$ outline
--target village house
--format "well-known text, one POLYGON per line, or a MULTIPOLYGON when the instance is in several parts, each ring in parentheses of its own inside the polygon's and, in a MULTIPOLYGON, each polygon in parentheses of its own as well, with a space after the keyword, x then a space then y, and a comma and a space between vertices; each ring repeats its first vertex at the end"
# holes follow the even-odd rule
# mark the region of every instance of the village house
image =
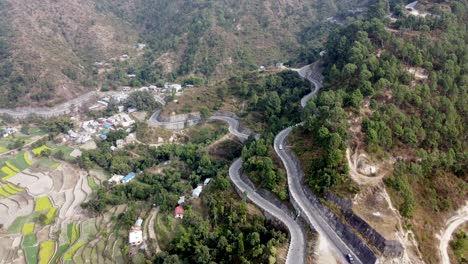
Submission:
POLYGON ((192 198, 199 198, 200 195, 203 189, 202 185, 200 185, 192 191, 192 198))
POLYGON ((178 201, 178 205, 181 205, 185 203, 185 196, 180 196, 178 201))
POLYGON ((184 210, 182 206, 180 205, 176 207, 174 212, 175 218, 182 219, 183 219, 184 214, 184 210))
POLYGON ((16 133, 17 131, 17 129, 9 127, 5 128, 1 131, 1 133, 3 137, 7 137, 12 135, 16 133))
POLYGON ((129 182, 133 180, 136 176, 137 175, 133 172, 131 172, 122 179, 121 178, 121 183, 124 184, 129 182))
POLYGON ((123 139, 120 139, 116 141, 116 145, 117 149, 122 149, 124 147, 124 143, 125 143, 123 139))
POLYGON ((109 184, 119 184, 124 177, 123 175, 118 175, 116 174, 112 176, 108 181, 109 184))
POLYGON ((138 218, 134 225, 131 229, 129 235, 129 244, 132 246, 137 246, 143 243, 143 233, 141 229, 142 224, 144 219, 138 218))
POLYGON ((116 103, 120 103, 124 102, 128 99, 129 95, 128 94, 120 93, 118 94, 116 94, 112 96, 112 98, 116 103))
POLYGON ((136 134, 134 133, 130 133, 125 139, 125 144, 131 144, 135 142, 136 142, 136 134))
POLYGON ((164 88, 168 90, 176 90, 174 91, 179 92, 182 88, 183 87, 179 84, 175 84, 165 83, 164 88))
POLYGON ((211 178, 208 178, 204 180, 204 186, 206 186, 211 182, 211 178))

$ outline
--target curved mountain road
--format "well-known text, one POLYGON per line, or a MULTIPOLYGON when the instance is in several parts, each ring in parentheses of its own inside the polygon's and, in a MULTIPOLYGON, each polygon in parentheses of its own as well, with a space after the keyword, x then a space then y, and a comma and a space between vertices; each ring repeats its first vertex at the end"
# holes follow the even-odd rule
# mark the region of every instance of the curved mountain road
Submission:
POLYGON ((454 231, 460 226, 468 222, 468 201, 462 208, 457 211, 456 215, 448 219, 446 229, 442 233, 442 234, 439 238, 440 240, 439 249, 441 257, 441 264, 450 264, 450 260, 448 252, 448 247, 449 243, 452 238, 454 231))
POLYGON ((247 198, 257 205, 259 207, 273 216, 280 221, 285 224, 289 231, 291 239, 286 260, 286 264, 295 264, 304 263, 305 259, 305 250, 306 244, 305 237, 299 224, 291 217, 278 207, 261 196, 251 187, 242 180, 240 175, 240 171, 242 167, 242 161, 240 157, 233 163, 229 169, 229 173, 231 180, 239 190, 245 193, 247 198))
MULTIPOLYGON (((302 229, 294 219, 282 210, 256 192, 256 190, 242 180, 241 176, 242 162, 241 158, 239 158, 229 167, 229 175, 231 180, 238 190, 245 194, 247 198, 263 210, 267 212, 284 224, 288 229, 291 239, 286 260, 286 264, 295 264, 304 263, 306 243, 305 236, 302 229)), ((239 140, 244 141, 248 139, 249 135, 239 131, 239 121, 231 117, 223 116, 215 116, 210 117, 210 120, 219 120, 228 123, 230 133, 239 138, 239 140)))
MULTIPOLYGON (((320 236, 327 240, 339 257, 343 263, 347 263, 346 255, 351 253, 356 263, 365 263, 365 260, 360 260, 357 256, 338 235, 334 229, 329 224, 326 219, 321 216, 320 211, 316 204, 312 203, 307 197, 303 189, 301 180, 302 170, 300 165, 296 164, 288 152, 285 151, 285 146, 286 140, 293 128, 294 127, 288 127, 282 131, 275 137, 274 144, 274 148, 284 165, 287 173, 289 190, 291 197, 299 208, 301 212, 305 214, 305 217, 310 225, 318 232, 320 236)), ((291 69, 296 71, 304 78, 310 81, 316 88, 309 94, 302 98, 301 105, 303 108, 311 98, 319 91, 322 86, 321 82, 313 77, 313 71, 310 64, 300 69, 291 69)), ((297 125, 303 125, 301 123, 297 125)))
POLYGON ((217 116, 217 115, 210 117, 209 120, 214 120, 223 121, 229 124, 229 132, 235 136, 240 140, 243 142, 244 141, 248 139, 249 135, 243 133, 238 130, 239 128, 239 121, 233 118, 225 116, 217 116))

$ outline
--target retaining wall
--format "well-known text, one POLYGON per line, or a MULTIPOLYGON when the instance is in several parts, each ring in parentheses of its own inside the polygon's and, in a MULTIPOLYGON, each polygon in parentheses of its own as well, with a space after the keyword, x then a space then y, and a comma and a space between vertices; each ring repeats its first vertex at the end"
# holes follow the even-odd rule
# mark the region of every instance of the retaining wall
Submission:
MULTIPOLYGON (((385 257, 400 257, 403 253, 404 249, 398 241, 385 239, 382 235, 361 218, 352 212, 352 203, 350 200, 341 198, 329 192, 325 197, 325 199, 329 200, 340 206, 347 223, 343 223, 328 207, 324 206, 305 184, 303 184, 303 190, 309 200, 318 208, 320 213, 337 232, 337 233, 355 252, 361 260, 365 260, 365 263, 375 263, 377 259, 375 252, 358 236, 354 232, 353 228, 359 231, 359 233, 382 253, 385 257)), ((299 172, 301 178, 301 182, 304 182, 304 174, 300 162, 292 151, 286 150, 293 160, 299 172)))
POLYGON ((10 109, 0 109, 0 114, 7 114, 17 119, 24 119, 30 116, 30 115, 34 115, 47 118, 64 115, 68 114, 76 110, 77 107, 80 107, 89 102, 95 100, 100 97, 116 93, 114 91, 108 92, 100 92, 92 91, 77 97, 73 99, 53 107, 25 107, 10 109))
MULTIPOLYGON (((371 264, 376 263, 377 259, 376 255, 370 247, 358 236, 354 232, 352 227, 347 224, 342 222, 332 211, 322 204, 314 194, 303 184, 302 185, 304 193, 309 200, 312 204, 317 210, 323 219, 334 229, 336 233, 353 251, 359 258, 363 263, 367 264, 367 263, 371 264)), ((286 150, 294 162, 297 169, 301 178, 301 182, 304 183, 304 175, 301 166, 300 162, 295 155, 295 154, 288 149, 286 150)), ((295 199, 291 199, 297 211, 300 208, 294 200, 295 199)), ((305 215, 302 211, 301 215, 305 215)), ((304 216, 304 220, 308 221, 307 220, 304 216)))

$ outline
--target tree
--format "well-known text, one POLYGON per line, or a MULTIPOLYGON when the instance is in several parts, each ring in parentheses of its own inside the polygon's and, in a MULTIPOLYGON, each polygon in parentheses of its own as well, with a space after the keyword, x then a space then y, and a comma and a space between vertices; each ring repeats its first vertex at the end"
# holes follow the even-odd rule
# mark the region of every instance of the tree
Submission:
POLYGON ((199 110, 202 120, 207 120, 211 115, 210 110, 205 106, 203 106, 199 108, 199 110))
POLYGON ((126 106, 129 107, 134 107, 141 111, 151 111, 155 110, 158 106, 158 104, 154 98, 154 96, 148 91, 136 91, 132 93, 131 93, 127 101, 126 106))

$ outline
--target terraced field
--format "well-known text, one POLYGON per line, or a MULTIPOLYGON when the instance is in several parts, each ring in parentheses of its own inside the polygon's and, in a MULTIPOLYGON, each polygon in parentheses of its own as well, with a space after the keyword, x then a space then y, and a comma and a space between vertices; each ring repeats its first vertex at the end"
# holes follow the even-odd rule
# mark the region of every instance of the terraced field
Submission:
POLYGON ((32 157, 26 152, 19 152, 13 156, 0 159, 0 223, 12 238, 0 236, 0 245, 6 249, 0 250, 0 263, 59 263, 71 262, 87 243, 98 235, 96 222, 85 222, 89 217, 80 205, 93 192, 88 183, 88 174, 73 165, 63 162, 59 162, 43 158, 37 159, 32 157), (70 238, 67 231, 63 232, 70 225, 70 238), (42 166, 46 159, 50 166, 42 166), (65 233, 66 238, 62 237, 61 233, 65 233), (57 163, 61 166, 51 166, 57 163))

